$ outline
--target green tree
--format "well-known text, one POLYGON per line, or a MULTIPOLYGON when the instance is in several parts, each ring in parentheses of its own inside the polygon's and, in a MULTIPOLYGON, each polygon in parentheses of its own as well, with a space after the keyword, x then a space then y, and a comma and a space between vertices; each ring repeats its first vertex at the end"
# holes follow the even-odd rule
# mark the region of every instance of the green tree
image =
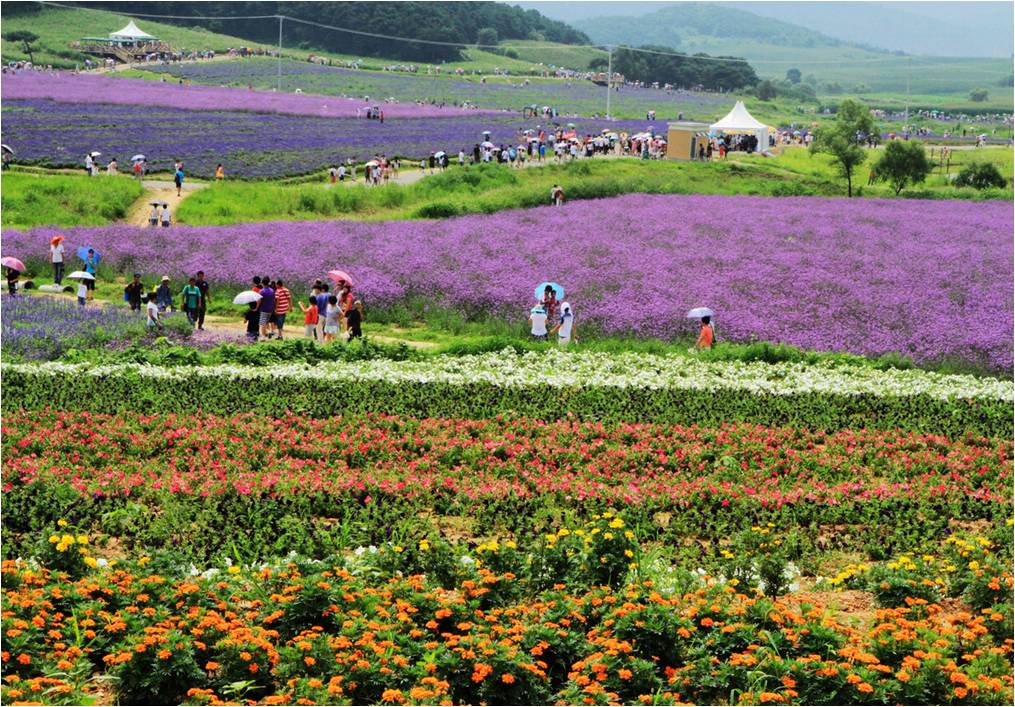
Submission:
POLYGON ((766 101, 776 98, 778 94, 776 87, 771 80, 764 80, 759 83, 757 87, 757 95, 759 100, 766 101))
POLYGON ((26 30, 18 30, 2 34, 2 38, 7 41, 16 43, 20 42, 24 51, 28 56, 29 60, 34 63, 33 47, 31 45, 39 39, 39 36, 33 32, 26 30))
POLYGON ((489 46, 493 46, 498 44, 498 33, 496 29, 491 27, 482 27, 477 34, 477 44, 489 46))
POLYGON ((889 182, 897 195, 909 185, 923 182, 932 169, 932 164, 928 159, 922 144, 912 141, 893 140, 887 144, 881 156, 873 167, 873 175, 876 180, 889 182))
POLYGON ((819 127, 814 134, 814 139, 810 147, 812 153, 823 153, 830 154, 836 163, 842 176, 847 180, 847 196, 852 197, 852 177, 856 167, 864 162, 866 155, 862 145, 875 130, 875 125, 869 109, 863 104, 851 99, 845 99, 838 107, 834 124, 819 127))
POLYGON ((796 68, 790 68, 786 73, 786 80, 793 84, 800 84, 802 75, 800 70, 796 68))
POLYGON ((1003 189, 1006 185, 1006 180, 995 165, 991 163, 974 163, 963 168, 954 182, 955 186, 961 187, 970 186, 980 190, 992 187, 1003 189))
POLYGON ((979 88, 970 90, 969 95, 969 100, 976 102, 984 102, 988 99, 989 95, 987 89, 979 88))

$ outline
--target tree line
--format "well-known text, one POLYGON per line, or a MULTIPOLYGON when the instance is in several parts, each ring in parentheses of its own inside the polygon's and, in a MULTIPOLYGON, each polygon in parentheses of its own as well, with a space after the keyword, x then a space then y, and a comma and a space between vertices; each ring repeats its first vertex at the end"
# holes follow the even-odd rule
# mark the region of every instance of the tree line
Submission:
POLYGON ((460 46, 440 46, 367 37, 291 22, 284 26, 284 42, 287 47, 355 55, 430 62, 458 60, 464 46, 479 43, 481 30, 485 39, 530 39, 572 44, 589 44, 589 37, 564 23, 544 17, 539 12, 491 2, 284 2, 256 1, 212 2, 91 2, 87 5, 126 14, 139 13, 162 15, 222 17, 214 20, 159 20, 189 27, 200 26, 211 31, 235 36, 255 42, 270 44, 278 41, 278 26, 276 21, 231 19, 241 15, 281 15, 370 33, 443 42, 461 42, 460 46))
MULTIPOLYGON (((685 55, 675 54, 671 48, 653 45, 646 45, 636 48, 660 53, 646 53, 633 50, 629 47, 620 47, 613 51, 613 72, 621 74, 627 79, 650 83, 657 82, 683 88, 703 87, 712 90, 734 90, 756 85, 759 80, 753 68, 744 59, 733 57, 711 57, 705 54, 685 55), (722 58, 726 61, 714 61, 713 58, 722 58)), ((607 69, 607 58, 598 58, 591 63, 593 69, 607 69)))

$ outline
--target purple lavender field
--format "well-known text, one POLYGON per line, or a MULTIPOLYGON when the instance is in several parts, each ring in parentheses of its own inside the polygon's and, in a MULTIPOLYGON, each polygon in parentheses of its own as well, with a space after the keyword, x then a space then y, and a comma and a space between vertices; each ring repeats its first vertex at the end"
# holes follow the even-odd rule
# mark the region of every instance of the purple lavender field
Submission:
MULTIPOLYGON (((364 161, 376 153, 414 158, 442 149, 454 154, 483 140, 482 131, 490 130, 495 143, 517 141, 519 129, 534 128, 540 121, 524 120, 516 114, 470 112, 456 117, 401 119, 380 121, 350 118, 332 118, 235 111, 189 110, 156 106, 58 102, 47 99, 5 100, 0 140, 16 149, 18 162, 54 166, 83 166, 84 155, 93 149, 123 161, 137 153, 146 154, 153 169, 167 169, 176 158, 184 161, 188 172, 196 176, 211 176, 220 161, 230 176, 264 178, 306 173, 336 164, 339 159, 353 158, 364 161)), ((581 133, 599 133, 604 127, 631 132, 645 130, 646 121, 612 121, 583 119, 574 121, 581 133)))
MULTIPOLYGON (((359 99, 199 85, 192 85, 96 75, 77 75, 69 73, 27 73, 5 76, 2 87, 3 101, 18 99, 45 99, 69 103, 95 103, 164 107, 217 111, 226 110, 336 118, 355 118, 371 104, 359 99)), ((411 103, 384 104, 385 115, 390 118, 415 118, 450 117, 489 112, 411 103)))
MULTIPOLYGON (((610 333, 669 338, 690 331, 683 314, 691 307, 708 306, 716 310, 718 335, 727 340, 784 342, 805 348, 877 355, 896 351, 923 363, 949 358, 1008 372, 1012 367, 1013 296, 1012 211, 1008 203, 904 200, 629 195, 623 197, 435 222, 345 222, 269 223, 147 231, 121 226, 65 230, 69 250, 87 242, 99 248, 110 265, 174 275, 205 269, 213 283, 240 285, 261 272, 306 284, 336 265, 352 273, 368 306, 383 307, 419 295, 472 316, 524 319, 535 283, 549 279, 562 283, 580 321, 610 333)), ((5 250, 40 262, 54 229, 5 233, 5 250)))

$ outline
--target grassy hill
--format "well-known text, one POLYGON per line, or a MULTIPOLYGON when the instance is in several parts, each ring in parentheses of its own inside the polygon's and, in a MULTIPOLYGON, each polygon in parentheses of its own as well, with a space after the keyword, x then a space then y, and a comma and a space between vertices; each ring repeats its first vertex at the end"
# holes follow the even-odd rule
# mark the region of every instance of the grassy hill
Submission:
MULTIPOLYGON (((19 30, 29 30, 40 36, 35 54, 36 63, 68 68, 83 62, 87 56, 73 50, 70 44, 86 36, 104 36, 123 27, 130 18, 125 15, 105 11, 46 7, 37 13, 12 15, 4 12, 2 16, 4 33, 19 30)), ((177 48, 184 49, 221 51, 233 47, 247 46, 252 47, 263 46, 239 38, 198 29, 189 29, 138 18, 137 23, 142 29, 177 48)), ((4 62, 28 59, 20 44, 3 40, 0 44, 0 56, 4 62)))
POLYGON ((832 38, 815 31, 738 9, 705 3, 688 3, 664 8, 641 17, 602 17, 574 21, 574 25, 588 34, 596 42, 637 45, 652 43, 671 47, 682 52, 741 56, 747 59, 762 78, 783 78, 788 68, 797 68, 806 76, 813 75, 819 95, 832 95, 836 83, 846 92, 887 94, 905 92, 910 59, 912 63, 909 88, 913 94, 948 95, 967 94, 971 88, 986 87, 997 97, 1007 97, 1010 109, 1011 87, 1001 87, 999 82, 1011 74, 1011 60, 983 58, 909 57, 832 38))

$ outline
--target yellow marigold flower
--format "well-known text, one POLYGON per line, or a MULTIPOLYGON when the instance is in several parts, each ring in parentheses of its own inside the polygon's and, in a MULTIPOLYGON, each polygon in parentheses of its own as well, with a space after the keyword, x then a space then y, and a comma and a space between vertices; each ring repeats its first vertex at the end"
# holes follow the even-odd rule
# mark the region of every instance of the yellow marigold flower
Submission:
POLYGON ((57 521, 57 525, 60 527, 66 527, 68 524, 67 520, 61 519, 57 521))
POLYGON ((628 549, 624 551, 625 556, 631 559, 634 555, 633 551, 629 549, 628 549))
POLYGON ((228 568, 228 573, 233 575, 238 574, 241 572, 241 568, 239 566, 233 565, 228 568))
POLYGON ((140 558, 138 561, 139 566, 144 566, 148 564, 151 560, 151 558, 147 556, 140 558))
POLYGON ((93 568, 97 568, 97 561, 94 557, 86 556, 84 559, 85 564, 89 567, 93 568))
POLYGON ((518 546, 517 545, 514 541, 508 540, 509 541, 505 541, 504 546, 509 549, 514 549, 518 546))
POLYGON ((551 543, 556 541, 558 535, 554 534, 547 534, 546 536, 546 540, 551 543))
POLYGON ((561 528, 557 533, 558 538, 559 537, 565 537, 571 534, 569 529, 565 528, 561 528))
POLYGON ((394 552, 399 553, 403 552, 404 548, 400 546, 396 545, 392 548, 394 552))
POLYGON ((69 546, 74 544, 75 540, 74 536, 68 534, 64 534, 61 538, 61 542, 69 546))
POLYGON ((622 528, 624 525, 623 520, 618 517, 609 523, 609 527, 616 529, 622 528))
POLYGON ((83 545, 87 544, 89 541, 89 539, 87 535, 78 535, 76 539, 77 543, 83 545))
POLYGON ((424 539, 419 542, 419 549, 423 551, 428 551, 430 548, 430 542, 426 539, 424 539))
POLYGON ((53 544, 56 544, 60 542, 60 538, 59 536, 54 534, 54 535, 49 536, 48 541, 53 544))
POLYGON ((607 532, 603 534, 604 539, 609 540, 613 539, 614 535, 609 532, 607 532))

